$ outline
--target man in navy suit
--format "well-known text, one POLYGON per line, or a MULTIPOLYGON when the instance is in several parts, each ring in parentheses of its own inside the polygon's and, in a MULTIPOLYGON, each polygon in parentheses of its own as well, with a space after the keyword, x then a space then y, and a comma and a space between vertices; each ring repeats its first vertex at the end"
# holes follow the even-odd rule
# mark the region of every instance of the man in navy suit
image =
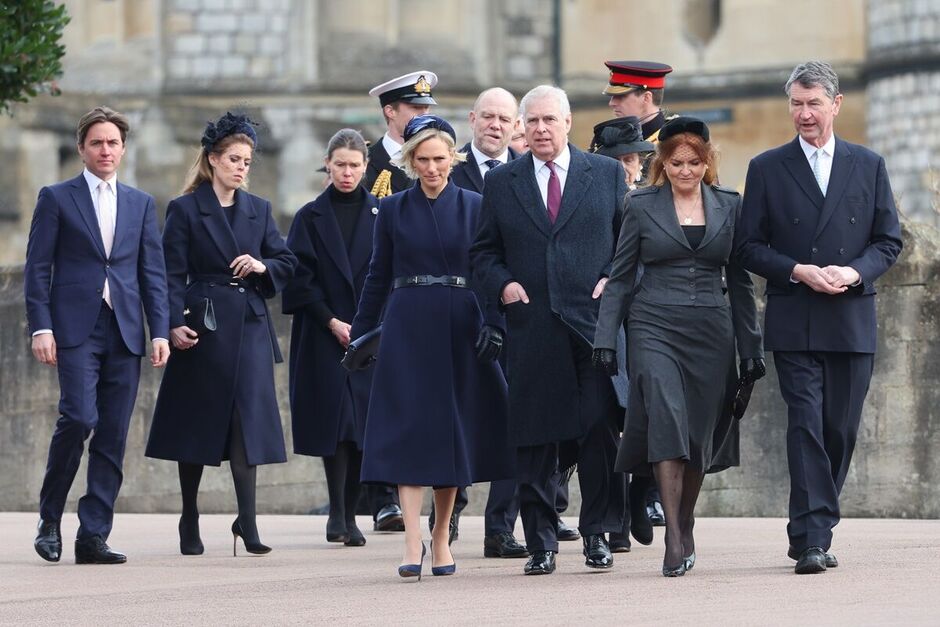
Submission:
POLYGON ((829 64, 815 61, 796 66, 786 84, 790 113, 798 136, 791 142, 755 157, 749 165, 742 211, 736 233, 736 250, 745 268, 767 279, 764 348, 773 352, 781 391, 788 408, 787 453, 791 481, 788 530, 790 558, 797 560, 796 574, 820 573, 839 564, 830 550, 833 528, 840 520, 839 496, 847 474, 872 373, 876 345, 875 280, 891 267, 902 249, 898 217, 883 158, 864 147, 846 142, 833 134, 833 124, 843 100, 836 75, 829 64))
POLYGON ((90 437, 86 493, 78 502, 79 528, 75 544, 76 563, 124 563, 127 557, 110 549, 106 542, 112 526, 114 505, 123 477, 122 466, 129 420, 137 395, 141 356, 145 354, 144 311, 152 340, 151 364, 162 368, 169 356, 167 283, 153 197, 117 181, 116 172, 123 155, 129 126, 126 117, 106 107, 97 107, 81 118, 77 132, 78 151, 86 167, 79 177, 40 189, 30 231, 25 268, 25 299, 34 355, 41 363, 57 367, 60 387, 59 416, 51 442, 45 475, 40 493, 40 521, 34 548, 44 560, 59 562, 62 549, 60 522, 69 491, 81 460, 85 440, 90 437))
POLYGON ((509 377, 510 434, 516 446, 520 509, 530 558, 523 572, 534 575, 553 573, 558 545, 556 500, 559 469, 565 471, 577 463, 582 499, 579 528, 584 544, 585 565, 606 570, 614 563, 604 534, 622 528, 624 497, 623 479, 612 474, 619 433, 620 412, 613 382, 591 366, 591 350, 599 305, 621 224, 623 200, 627 191, 622 169, 617 161, 578 150, 567 142, 572 120, 567 95, 558 88, 542 85, 531 90, 520 103, 530 153, 487 173, 478 235, 470 250, 474 277, 484 288, 487 298, 504 306, 507 323, 507 370, 509 377))

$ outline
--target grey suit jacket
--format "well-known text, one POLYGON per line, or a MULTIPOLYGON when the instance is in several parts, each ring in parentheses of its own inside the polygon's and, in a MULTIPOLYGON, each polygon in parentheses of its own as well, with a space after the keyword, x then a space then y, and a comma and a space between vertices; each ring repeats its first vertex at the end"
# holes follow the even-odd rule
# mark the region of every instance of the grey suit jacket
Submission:
POLYGON ((761 340, 751 279, 732 254, 735 222, 741 206, 741 198, 735 191, 715 186, 701 185, 706 221, 706 233, 699 246, 692 249, 676 217, 671 187, 668 183, 662 187, 651 186, 631 193, 627 200, 627 206, 610 277, 602 298, 594 347, 615 349, 617 333, 628 313, 631 298, 662 306, 725 307, 729 304, 724 294, 728 293, 738 353, 741 359, 762 357, 761 340), (644 266, 644 275, 634 290, 637 267, 641 261, 644 266))

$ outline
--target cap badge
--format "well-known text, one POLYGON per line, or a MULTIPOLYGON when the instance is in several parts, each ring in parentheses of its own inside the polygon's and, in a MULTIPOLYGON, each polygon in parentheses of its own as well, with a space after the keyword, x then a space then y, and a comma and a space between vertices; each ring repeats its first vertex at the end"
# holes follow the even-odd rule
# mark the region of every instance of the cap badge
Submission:
POLYGON ((431 86, 426 79, 424 75, 420 75, 417 81, 414 86, 415 91, 420 94, 425 95, 430 94, 431 86))

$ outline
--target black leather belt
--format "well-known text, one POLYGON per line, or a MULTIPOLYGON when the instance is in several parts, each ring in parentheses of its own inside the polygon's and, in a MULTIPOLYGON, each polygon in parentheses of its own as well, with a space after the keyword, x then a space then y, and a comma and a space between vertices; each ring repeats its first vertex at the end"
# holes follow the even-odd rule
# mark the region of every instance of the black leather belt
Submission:
POLYGON ((199 282, 217 284, 221 286, 240 287, 249 287, 248 281, 232 275, 220 274, 194 274, 189 277, 191 282, 199 282))
POLYGON ((464 288, 467 288, 467 278, 459 276, 443 276, 421 275, 401 277, 394 278, 393 289, 410 286, 441 285, 464 288))

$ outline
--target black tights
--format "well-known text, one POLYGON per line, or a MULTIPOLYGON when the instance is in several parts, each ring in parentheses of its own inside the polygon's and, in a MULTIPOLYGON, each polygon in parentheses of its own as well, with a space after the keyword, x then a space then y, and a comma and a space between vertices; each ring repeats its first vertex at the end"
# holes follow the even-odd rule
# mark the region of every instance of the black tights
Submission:
POLYGON ((694 520, 694 509, 704 478, 704 473, 694 469, 681 459, 672 459, 653 464, 654 473, 658 484, 666 521, 664 566, 671 567, 678 565, 684 557, 691 555, 695 551, 693 534, 694 520))
POLYGON ((341 534, 356 528, 355 514, 360 492, 360 470, 362 455, 353 442, 344 441, 338 444, 333 456, 323 456, 323 461, 329 495, 330 507, 329 516, 327 524, 327 532, 341 534))
MULTIPOLYGON (((236 408, 232 419, 229 443, 229 461, 235 489, 238 508, 238 519, 246 542, 259 542, 256 520, 256 466, 248 464, 240 415, 236 408)), ((203 465, 179 462, 179 474, 182 498, 182 513, 184 518, 191 520, 199 516, 197 501, 199 487, 203 471, 203 465)))

